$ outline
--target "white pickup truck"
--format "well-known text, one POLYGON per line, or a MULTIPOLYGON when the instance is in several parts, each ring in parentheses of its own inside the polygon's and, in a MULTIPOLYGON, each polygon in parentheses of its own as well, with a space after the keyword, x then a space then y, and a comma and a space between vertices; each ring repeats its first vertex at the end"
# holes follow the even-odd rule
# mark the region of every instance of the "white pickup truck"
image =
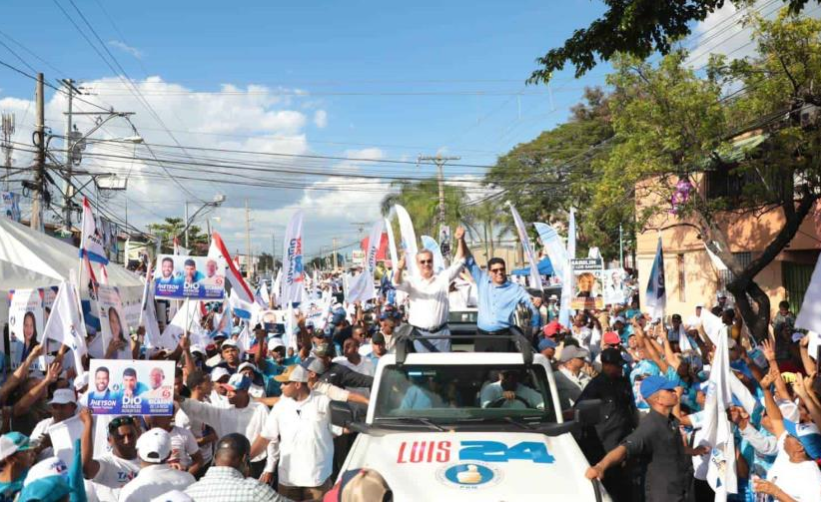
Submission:
POLYGON ((379 359, 367 414, 353 410, 347 403, 331 403, 333 423, 359 433, 339 474, 356 469, 373 469, 381 474, 391 489, 394 501, 610 501, 602 485, 584 478, 588 464, 570 431, 598 422, 600 406, 598 401, 577 403, 572 421, 563 418, 550 364, 541 354, 534 354, 526 339, 510 335, 511 352, 477 353, 473 352, 425 353, 406 352, 413 337, 397 344, 397 352, 379 359))

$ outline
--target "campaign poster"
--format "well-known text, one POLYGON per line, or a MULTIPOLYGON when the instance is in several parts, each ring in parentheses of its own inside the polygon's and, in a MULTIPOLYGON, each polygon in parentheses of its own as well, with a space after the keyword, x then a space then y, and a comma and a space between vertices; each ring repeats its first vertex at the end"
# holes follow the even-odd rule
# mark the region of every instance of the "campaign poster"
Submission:
POLYGON ((11 192, 0 192, 0 197, 2 201, 4 215, 8 218, 16 222, 20 222, 21 218, 21 214, 19 204, 19 195, 11 192))
POLYGON ((114 339, 119 339, 128 342, 129 336, 129 329, 125 326, 126 322, 119 293, 117 289, 111 286, 100 285, 97 290, 98 299, 97 299, 103 344, 103 348, 107 349, 110 342, 114 339))
POLYGON ((59 286, 54 286, 42 289, 43 297, 43 312, 44 310, 43 326, 45 329, 45 325, 47 322, 51 313, 52 308, 55 302, 57 294, 59 290, 59 286))
POLYGON ((158 257, 154 277, 154 294, 156 298, 177 299, 223 300, 225 296, 225 272, 226 266, 224 260, 215 258, 173 255, 162 255, 158 257))
POLYGON ((12 369, 16 369, 23 361, 23 355, 26 348, 30 349, 39 342, 44 329, 42 292, 38 289, 9 290, 9 324, 11 364, 12 369))
POLYGON ((620 268, 608 269, 604 270, 603 278, 604 284, 604 303, 614 305, 624 305, 626 301, 624 281, 626 274, 624 270, 620 268))
POLYGON ((571 308, 576 310, 593 309, 602 309, 604 305, 602 283, 603 262, 601 258, 584 258, 580 259, 571 259, 572 277, 572 290, 573 296, 571 300, 571 308))
POLYGON ((140 316, 142 309, 142 288, 129 287, 127 288, 118 288, 118 292, 120 296, 125 324, 127 328, 132 328, 135 330, 140 326, 140 316))
POLYGON ((88 408, 96 415, 153 415, 168 416, 173 415, 174 386, 174 365, 173 361, 155 360, 116 360, 92 359, 90 363, 89 376, 88 408))

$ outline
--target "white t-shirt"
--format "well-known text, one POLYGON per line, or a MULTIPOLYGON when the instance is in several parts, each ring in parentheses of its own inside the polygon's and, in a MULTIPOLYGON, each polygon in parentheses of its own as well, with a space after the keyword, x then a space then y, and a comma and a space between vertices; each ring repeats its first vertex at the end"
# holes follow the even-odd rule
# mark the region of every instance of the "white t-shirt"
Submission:
POLYGON ((134 479, 140 470, 140 462, 138 458, 132 460, 128 460, 118 457, 110 453, 96 459, 100 466, 98 473, 91 480, 93 488, 100 502, 114 502, 118 501, 121 488, 134 479))
POLYGON ((190 430, 186 428, 178 426, 173 426, 170 435, 172 450, 168 463, 179 463, 183 469, 188 469, 192 463, 192 456, 199 451, 199 447, 194 436, 190 430))
MULTIPOLYGON (((201 422, 192 422, 187 414, 182 409, 178 409, 175 415, 174 422, 175 426, 179 426, 190 430, 196 439, 202 438, 205 434, 206 424, 201 422)), ((203 458, 203 462, 207 463, 211 461, 213 456, 213 444, 211 443, 199 446, 199 451, 203 458)))
MULTIPOLYGON (((181 407, 193 422, 201 422, 210 426, 214 429, 219 437, 232 433, 242 433, 252 443, 262 431, 269 411, 265 405, 255 401, 250 401, 248 406, 242 409, 232 406, 228 408, 219 408, 207 403, 187 399, 181 403, 181 407)), ((262 461, 266 456, 264 452, 252 460, 252 462, 262 461)))
POLYGON ((767 475, 767 480, 772 482, 788 495, 800 502, 821 502, 821 472, 815 462, 809 461, 798 463, 792 463, 783 447, 788 433, 784 432, 778 439, 778 446, 779 450, 775 460, 767 475))
MULTIPOLYGON (((333 361, 361 374, 373 377, 375 372, 375 367, 373 361, 362 357, 359 364, 355 365, 349 361, 345 356, 334 358, 333 361)), ((370 388, 360 388, 355 387, 351 388, 347 388, 349 391, 354 392, 366 397, 370 397, 370 388)))
POLYGON ((163 494, 175 490, 183 491, 195 482, 195 478, 189 473, 174 469, 165 464, 156 464, 142 468, 134 479, 133 479, 122 488, 119 498, 119 502, 149 502, 163 494))
POLYGON ((334 450, 329 397, 311 392, 305 400, 299 402, 284 396, 273 408, 267 419, 261 435, 270 441, 269 447, 273 446, 271 457, 278 460, 279 476, 279 483, 286 486, 307 487, 320 486, 329 478, 332 472, 334 450))

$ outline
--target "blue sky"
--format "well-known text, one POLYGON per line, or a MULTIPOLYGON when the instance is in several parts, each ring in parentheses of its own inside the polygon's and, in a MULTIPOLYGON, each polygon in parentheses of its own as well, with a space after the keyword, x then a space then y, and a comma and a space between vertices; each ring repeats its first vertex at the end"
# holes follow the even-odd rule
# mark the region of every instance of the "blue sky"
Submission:
MULTIPOLYGON (((168 127, 183 146, 229 148, 303 155, 414 160, 419 153, 460 155, 464 164, 487 165, 509 149, 566 119, 569 106, 577 103, 585 85, 602 84, 608 66, 600 66, 578 81, 569 70, 557 75, 552 86, 524 86, 537 57, 604 12, 602 2, 585 0, 408 2, 338 1, 304 2, 192 2, 74 0, 112 54, 134 80, 166 127, 161 126, 116 77, 52 0, 40 3, 35 14, 29 1, 4 1, 0 30, 66 74, 61 75, 1 35, 0 39, 49 79, 72 77, 98 93, 85 99, 135 112, 134 125, 151 145, 174 144, 164 128, 168 127)), ((389 188, 371 181, 363 184, 369 192, 357 191, 357 184, 335 189, 340 180, 316 176, 299 179, 302 186, 325 185, 327 190, 258 188, 191 181, 183 184, 206 200, 219 191, 229 196, 224 207, 211 214, 232 249, 244 248, 244 199, 252 209, 254 250, 271 250, 271 234, 280 237, 290 215, 298 207, 306 211, 305 246, 309 255, 330 244, 332 236, 345 244, 360 235, 354 223, 377 218, 379 200, 389 188)), ((128 192, 129 222, 142 226, 165 215, 182 215, 183 200, 174 184, 156 178, 139 181, 140 164, 119 162, 119 170, 133 175, 128 192)), ((0 109, 15 111, 24 130, 32 124, 33 81, 0 67, 0 109)), ((429 169, 328 160, 307 165, 323 171, 345 170, 364 173, 427 174, 429 169)), ((48 92, 47 124, 61 134, 63 99, 48 92)), ((130 135, 130 126, 112 121, 101 137, 130 135)), ((57 0, 102 51, 68 0, 57 0)), ((122 218, 126 198, 119 194, 106 204, 122 218)), ((457 177, 480 176, 482 169, 466 167, 447 171, 457 177)), ((0 59, 29 71, 19 60, 0 44, 0 59)), ((224 155, 245 162, 262 163, 270 157, 224 155)), ((158 148, 162 158, 180 150, 158 148)), ((146 152, 118 146, 121 154, 146 152)), ((81 131, 91 127, 79 122, 81 131)))

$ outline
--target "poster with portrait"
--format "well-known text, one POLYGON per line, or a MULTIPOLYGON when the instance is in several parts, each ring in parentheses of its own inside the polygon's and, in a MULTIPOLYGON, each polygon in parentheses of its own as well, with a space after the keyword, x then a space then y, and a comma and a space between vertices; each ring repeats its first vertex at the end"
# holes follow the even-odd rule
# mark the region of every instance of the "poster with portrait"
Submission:
POLYGON ((622 268, 617 268, 613 269, 606 269, 603 274, 604 292, 604 304, 619 305, 624 305, 626 302, 624 279, 625 281, 626 273, 622 268))
POLYGON ((39 336, 43 334, 44 323, 42 291, 38 289, 21 289, 9 291, 8 299, 9 305, 9 323, 11 369, 16 369, 22 362, 26 353, 41 340, 39 336))
POLYGON ((174 365, 173 361, 155 360, 117 360, 91 359, 89 373, 88 408, 96 415, 173 415, 174 383, 174 365))
POLYGON ((103 349, 107 349, 110 342, 114 339, 120 339, 127 343, 129 339, 129 329, 126 325, 126 321, 119 293, 115 287, 102 285, 98 287, 97 292, 98 299, 97 300, 101 329, 103 349))
POLYGON ((604 307, 602 282, 603 272, 603 262, 601 258, 582 258, 570 260, 572 272, 572 291, 571 308, 576 310, 593 309, 600 309, 604 307))
POLYGON ((51 286, 53 287, 44 288, 42 289, 43 297, 43 306, 44 316, 43 323, 44 329, 46 324, 51 313, 52 308, 55 302, 57 294, 59 290, 59 286, 51 286))
POLYGON ((0 192, 0 200, 2 201, 3 213, 7 218, 19 223, 21 219, 21 213, 19 204, 20 196, 17 194, 10 192, 0 192))
POLYGON ((177 299, 222 300, 225 296, 225 272, 226 266, 223 259, 176 255, 162 255, 158 257, 154 277, 154 294, 156 298, 177 299))

